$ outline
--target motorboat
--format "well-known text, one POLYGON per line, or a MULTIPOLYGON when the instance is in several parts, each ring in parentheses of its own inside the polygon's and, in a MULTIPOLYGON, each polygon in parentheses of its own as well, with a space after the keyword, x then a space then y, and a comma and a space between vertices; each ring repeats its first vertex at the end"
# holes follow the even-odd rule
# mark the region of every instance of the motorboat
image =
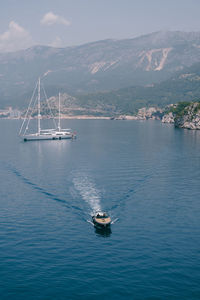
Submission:
POLYGON ((99 211, 95 213, 92 217, 92 218, 94 225, 100 228, 105 228, 109 227, 111 223, 111 219, 108 213, 106 212, 99 211))

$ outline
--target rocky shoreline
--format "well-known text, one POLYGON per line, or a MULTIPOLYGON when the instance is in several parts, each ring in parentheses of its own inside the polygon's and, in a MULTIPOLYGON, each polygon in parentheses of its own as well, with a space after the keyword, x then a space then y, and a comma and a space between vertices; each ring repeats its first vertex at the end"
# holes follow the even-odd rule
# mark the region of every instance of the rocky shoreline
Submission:
MULTIPOLYGON (((61 119, 78 119, 85 120, 83 119, 89 120, 87 119, 94 120, 103 120, 101 119, 110 120, 158 120, 163 123, 174 124, 175 127, 188 129, 195 130, 200 130, 200 102, 178 102, 180 103, 168 105, 164 108, 154 107, 144 107, 138 110, 138 113, 135 115, 119 115, 111 117, 106 116, 84 115, 72 115, 62 114, 61 119)), ((1 115, 1 119, 23 119, 23 116, 18 113, 18 115, 1 115)), ((51 117, 47 115, 41 118, 47 118, 51 117)))
POLYGON ((120 115, 120 116, 112 118, 112 119, 117 120, 159 120, 163 123, 167 123, 174 124, 175 127, 188 129, 195 130, 200 130, 200 102, 181 102, 177 104, 173 104, 169 105, 163 109, 154 107, 144 108, 139 109, 137 115, 133 116, 120 115))
POLYGON ((165 114, 163 115, 162 120, 163 123, 173 123, 175 127, 188 129, 193 130, 200 130, 200 102, 181 102, 179 103, 171 106, 165 114))

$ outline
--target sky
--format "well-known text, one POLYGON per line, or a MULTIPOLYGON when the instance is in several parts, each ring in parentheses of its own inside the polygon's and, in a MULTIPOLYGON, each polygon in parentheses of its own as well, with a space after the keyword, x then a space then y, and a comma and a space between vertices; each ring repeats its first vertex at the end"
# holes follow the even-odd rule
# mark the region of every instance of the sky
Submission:
POLYGON ((200 0, 0 0, 0 52, 5 52, 14 51, 27 48, 36 45, 46 45, 58 47, 65 47, 79 45, 95 41, 106 39, 120 39, 133 38, 145 34, 158 31, 173 31, 177 30, 182 31, 200 31, 200 0))

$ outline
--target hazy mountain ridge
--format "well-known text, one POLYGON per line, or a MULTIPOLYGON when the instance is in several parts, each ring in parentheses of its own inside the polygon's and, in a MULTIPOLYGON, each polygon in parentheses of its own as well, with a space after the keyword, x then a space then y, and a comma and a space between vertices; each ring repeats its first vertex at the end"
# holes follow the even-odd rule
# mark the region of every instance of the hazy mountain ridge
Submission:
MULTIPOLYGON (((136 86, 110 91, 77 96, 80 104, 81 105, 86 108, 93 107, 101 107, 101 109, 108 107, 112 107, 111 113, 115 114, 133 114, 137 113, 138 109, 145 107, 155 106, 164 107, 169 104, 176 103, 182 101, 199 101, 200 97, 200 63, 198 63, 181 71, 177 72, 174 76, 167 80, 153 85, 144 87, 140 86, 136 86)), ((105 109, 105 112, 110 113, 110 110, 105 109)))
POLYGON ((120 40, 105 40, 91 43, 79 46, 64 48, 53 48, 45 46, 36 46, 22 51, 18 51, 14 53, 0 54, 0 106, 4 107, 8 105, 12 105, 16 107, 20 107, 24 106, 31 94, 33 88, 38 76, 42 76, 47 92, 48 96, 56 95, 59 91, 73 95, 124 88, 128 86, 141 85, 149 85, 170 78, 174 73, 200 61, 200 33, 170 32, 158 32, 132 39, 120 40))

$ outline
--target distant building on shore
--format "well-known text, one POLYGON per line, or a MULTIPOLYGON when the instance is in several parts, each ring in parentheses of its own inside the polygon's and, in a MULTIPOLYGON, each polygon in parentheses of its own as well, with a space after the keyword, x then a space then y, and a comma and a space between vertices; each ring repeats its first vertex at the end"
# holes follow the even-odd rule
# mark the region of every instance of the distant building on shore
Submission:
POLYGON ((1 109, 0 110, 0 118, 7 118, 11 119, 13 118, 17 119, 20 118, 21 114, 21 111, 17 110, 19 109, 14 109, 11 107, 7 107, 9 108, 1 109))

